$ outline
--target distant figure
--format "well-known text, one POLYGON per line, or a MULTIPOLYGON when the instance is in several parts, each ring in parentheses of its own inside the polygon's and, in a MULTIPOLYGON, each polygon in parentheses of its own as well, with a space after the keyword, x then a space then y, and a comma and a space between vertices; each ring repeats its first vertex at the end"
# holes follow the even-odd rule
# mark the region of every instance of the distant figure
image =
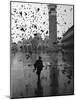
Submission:
POLYGON ((38 80, 40 80, 40 75, 43 68, 44 67, 43 64, 41 57, 39 55, 39 59, 35 62, 34 67, 36 71, 37 69, 37 72, 36 72, 38 76, 38 80))

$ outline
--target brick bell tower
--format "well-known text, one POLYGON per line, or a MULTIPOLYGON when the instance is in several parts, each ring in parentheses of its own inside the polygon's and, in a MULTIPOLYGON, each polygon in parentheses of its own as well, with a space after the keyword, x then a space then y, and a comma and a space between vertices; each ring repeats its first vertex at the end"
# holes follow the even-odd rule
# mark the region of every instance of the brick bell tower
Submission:
POLYGON ((56 10, 56 5, 54 4, 50 4, 48 5, 49 15, 49 46, 50 50, 56 50, 56 46, 57 36, 57 25, 56 21, 57 23, 56 10))

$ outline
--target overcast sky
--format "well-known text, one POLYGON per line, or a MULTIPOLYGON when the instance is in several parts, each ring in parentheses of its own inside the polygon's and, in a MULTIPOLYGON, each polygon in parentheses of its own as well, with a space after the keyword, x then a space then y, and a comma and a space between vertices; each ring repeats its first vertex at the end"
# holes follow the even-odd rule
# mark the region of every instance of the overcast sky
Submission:
MULTIPOLYGON (((22 39, 23 38, 29 39, 30 35, 32 37, 34 37, 34 34, 37 33, 41 35, 42 39, 45 39, 46 36, 49 36, 49 21, 48 8, 47 4, 42 4, 28 3, 12 2, 11 9, 12 10, 11 13, 11 35, 14 43, 15 41, 16 43, 22 39)), ((57 10, 56 8, 57 14, 57 35, 58 37, 62 37, 63 33, 67 31, 73 24, 73 6, 57 5, 57 10)))
POLYGON ((73 24, 73 6, 65 5, 57 5, 57 10, 56 8, 57 14, 57 35, 58 37, 62 37, 62 36, 73 24))

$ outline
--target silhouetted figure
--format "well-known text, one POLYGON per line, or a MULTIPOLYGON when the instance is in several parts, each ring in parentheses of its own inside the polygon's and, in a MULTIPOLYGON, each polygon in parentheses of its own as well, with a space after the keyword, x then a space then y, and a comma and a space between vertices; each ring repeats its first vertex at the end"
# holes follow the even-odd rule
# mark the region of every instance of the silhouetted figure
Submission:
POLYGON ((41 57, 39 55, 39 59, 35 62, 34 67, 36 71, 37 69, 37 72, 36 72, 38 76, 38 80, 40 80, 40 75, 43 68, 44 67, 43 64, 41 57))

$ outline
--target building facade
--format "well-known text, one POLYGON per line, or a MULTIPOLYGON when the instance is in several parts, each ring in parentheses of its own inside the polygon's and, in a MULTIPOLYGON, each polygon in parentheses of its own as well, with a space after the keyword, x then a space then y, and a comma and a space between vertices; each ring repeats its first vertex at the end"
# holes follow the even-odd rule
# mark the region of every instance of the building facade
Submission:
POLYGON ((74 26, 73 26, 63 35, 62 44, 62 48, 65 49, 70 50, 74 50, 74 26))

